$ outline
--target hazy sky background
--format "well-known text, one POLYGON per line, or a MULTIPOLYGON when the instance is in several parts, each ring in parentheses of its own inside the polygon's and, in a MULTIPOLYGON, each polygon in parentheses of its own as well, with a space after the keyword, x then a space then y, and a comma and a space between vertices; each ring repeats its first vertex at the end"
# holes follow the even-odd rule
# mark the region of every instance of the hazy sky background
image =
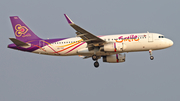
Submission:
POLYGON ((180 0, 0 0, 0 48, 1 52, 0 59, 0 101, 180 101, 180 63, 179 59, 180 55, 179 41, 180 33, 180 0), (77 56, 59 57, 34 54, 10 49, 6 46, 12 42, 7 38, 15 37, 9 17, 16 15, 20 17, 40 38, 56 38, 73 37, 76 35, 74 29, 69 26, 63 14, 65 13, 77 24, 92 33, 96 35, 121 34, 131 33, 150 32, 160 33, 174 41, 174 45, 171 47, 163 50, 153 51, 154 61, 150 60, 148 51, 146 52, 126 53, 126 62, 114 64, 104 63, 99 59, 100 65, 98 69, 94 68, 92 59, 86 59, 84 60, 77 56))

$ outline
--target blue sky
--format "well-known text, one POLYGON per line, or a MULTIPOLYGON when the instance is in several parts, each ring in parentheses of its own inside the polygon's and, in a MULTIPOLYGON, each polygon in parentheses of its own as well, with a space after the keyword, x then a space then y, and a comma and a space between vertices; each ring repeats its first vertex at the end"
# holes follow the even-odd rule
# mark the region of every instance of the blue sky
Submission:
POLYGON ((180 81, 179 54, 180 48, 178 47, 180 34, 179 33, 180 23, 179 0, 105 0, 53 0, 49 1, 45 0, 1 0, 0 7, 0 37, 1 54, 0 59, 0 101, 57 101, 85 101, 90 101, 94 100, 99 101, 117 101, 121 100, 126 101, 176 101, 180 100, 180 81), (174 41, 174 45, 167 49, 157 51, 153 51, 154 60, 150 61, 148 52, 143 52, 127 53, 126 62, 122 63, 112 64, 104 63, 100 60, 100 67, 97 69, 94 68, 92 59, 86 59, 84 60, 77 56, 61 57, 41 55, 18 51, 6 48, 12 42, 7 38, 15 37, 13 31, 9 16, 19 16, 40 38, 56 38, 73 37, 76 35, 74 29, 69 26, 63 14, 65 13, 77 24, 92 33, 97 35, 125 34, 130 33, 153 32, 162 34, 174 41))

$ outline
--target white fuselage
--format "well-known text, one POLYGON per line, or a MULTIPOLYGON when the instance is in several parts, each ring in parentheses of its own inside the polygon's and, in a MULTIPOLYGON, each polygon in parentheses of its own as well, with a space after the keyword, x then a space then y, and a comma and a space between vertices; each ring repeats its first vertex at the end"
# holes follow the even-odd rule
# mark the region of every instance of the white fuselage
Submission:
MULTIPOLYGON (((97 56, 110 55, 125 52, 133 52, 142 51, 157 50, 167 48, 173 45, 173 43, 170 39, 164 38, 165 37, 161 34, 153 33, 135 33, 131 34, 127 34, 111 35, 100 36, 98 37, 108 42, 109 43, 121 43, 125 44, 126 48, 124 51, 118 52, 119 51, 115 52, 114 51, 110 52, 101 51, 97 51, 97 56)), ((79 55, 91 56, 94 54, 94 50, 88 52, 87 43, 83 42, 83 40, 79 37, 72 37, 74 38, 69 38, 59 41, 53 43, 49 43, 40 49, 33 51, 35 53, 50 55, 64 56, 79 55)), ((42 44, 46 41, 44 41, 40 43, 42 44)))

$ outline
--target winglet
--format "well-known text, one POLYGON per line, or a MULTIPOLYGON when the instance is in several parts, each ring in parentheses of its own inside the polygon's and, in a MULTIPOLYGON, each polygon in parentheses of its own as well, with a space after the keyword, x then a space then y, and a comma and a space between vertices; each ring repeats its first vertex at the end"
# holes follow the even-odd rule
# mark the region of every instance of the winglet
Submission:
POLYGON ((69 24, 74 24, 74 23, 65 13, 64 15, 67 20, 69 24))

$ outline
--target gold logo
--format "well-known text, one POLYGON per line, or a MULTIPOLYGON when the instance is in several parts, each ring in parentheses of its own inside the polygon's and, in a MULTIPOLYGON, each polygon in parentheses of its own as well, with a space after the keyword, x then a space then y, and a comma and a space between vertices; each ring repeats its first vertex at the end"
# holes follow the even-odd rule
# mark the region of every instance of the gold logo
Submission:
POLYGON ((28 29, 24 26, 22 26, 19 24, 18 23, 15 27, 16 33, 15 31, 15 35, 18 37, 21 37, 22 35, 27 33, 28 29))

